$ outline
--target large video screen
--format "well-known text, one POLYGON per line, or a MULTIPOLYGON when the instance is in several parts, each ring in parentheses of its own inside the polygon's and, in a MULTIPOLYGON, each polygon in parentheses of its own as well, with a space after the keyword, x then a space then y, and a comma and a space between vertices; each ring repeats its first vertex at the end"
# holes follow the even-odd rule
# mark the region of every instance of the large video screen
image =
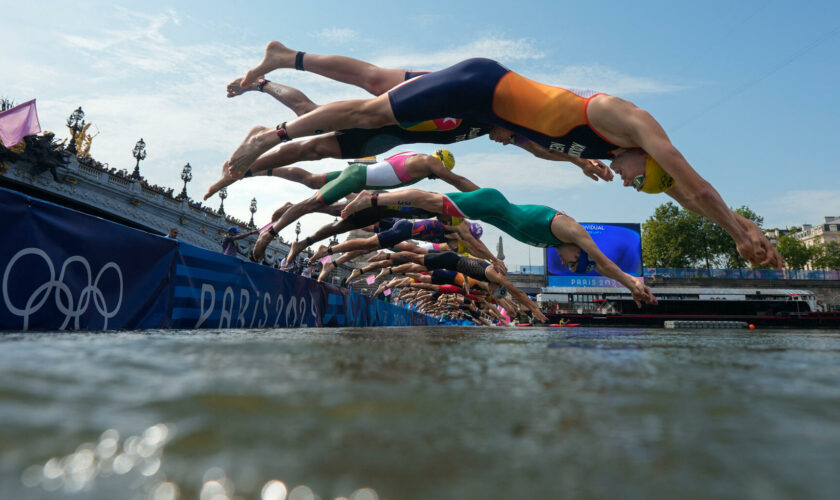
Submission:
MULTIPOLYGON (((639 223, 581 223, 604 254, 614 262, 625 272, 632 276, 638 277, 642 276, 641 241, 641 228, 639 223)), ((553 248, 546 248, 546 261, 549 286, 606 286, 610 287, 622 286, 613 280, 600 276, 594 269, 584 274, 576 274, 566 267, 553 248)))

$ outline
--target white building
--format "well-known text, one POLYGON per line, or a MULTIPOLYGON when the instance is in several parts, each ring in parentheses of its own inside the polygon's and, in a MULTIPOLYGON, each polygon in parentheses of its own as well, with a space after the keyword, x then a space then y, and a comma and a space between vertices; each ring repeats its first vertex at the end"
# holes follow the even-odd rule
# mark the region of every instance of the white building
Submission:
POLYGON ((840 243, 840 216, 826 216, 823 224, 814 226, 807 224, 803 225, 803 230, 792 234, 792 236, 804 242, 808 248, 817 244, 826 243, 833 241, 840 243))

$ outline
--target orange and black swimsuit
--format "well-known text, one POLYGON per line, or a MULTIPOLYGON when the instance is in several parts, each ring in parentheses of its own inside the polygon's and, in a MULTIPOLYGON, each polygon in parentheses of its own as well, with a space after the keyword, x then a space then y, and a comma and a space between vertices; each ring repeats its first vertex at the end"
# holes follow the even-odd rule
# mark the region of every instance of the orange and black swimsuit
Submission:
POLYGON ((591 98, 599 94, 589 91, 578 91, 551 86, 527 79, 490 59, 476 58, 466 60, 443 70, 427 74, 404 83, 388 92, 393 112, 399 122, 423 121, 440 116, 451 116, 500 126, 525 137, 544 147, 581 158, 611 158, 611 152, 619 147, 607 140, 591 127, 587 114, 587 107, 591 98))

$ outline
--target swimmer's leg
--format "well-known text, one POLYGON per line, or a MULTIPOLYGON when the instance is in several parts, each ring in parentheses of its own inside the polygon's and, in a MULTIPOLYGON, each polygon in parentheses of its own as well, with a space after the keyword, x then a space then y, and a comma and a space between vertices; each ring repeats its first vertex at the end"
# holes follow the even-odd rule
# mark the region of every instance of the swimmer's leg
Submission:
MULTIPOLYGON (((300 58, 300 64, 303 70, 321 75, 334 80, 360 87, 377 96, 382 94, 405 80, 405 69, 398 69, 382 68, 361 60, 343 56, 305 53, 300 58)), ((255 67, 247 72, 242 81, 249 85, 274 69, 295 67, 298 57, 298 51, 290 49, 281 43, 273 40, 267 46, 263 60, 255 67)))
POLYGON ((254 247, 253 252, 253 257, 257 262, 261 262, 265 254, 265 250, 272 239, 284 228, 304 215, 318 211, 322 206, 320 197, 317 193, 302 202, 293 205, 286 210, 277 222, 275 222, 271 228, 274 234, 268 231, 262 233, 254 247))
POLYGON ((355 128, 374 129, 398 124, 391 106, 388 94, 384 94, 370 99, 339 101, 323 105, 314 110, 288 122, 282 128, 285 133, 284 140, 299 138, 338 130, 355 128))
MULTIPOLYGON (((423 209, 434 213, 443 214, 443 195, 415 189, 401 189, 401 190, 379 193, 377 204, 382 206, 389 205, 410 206, 423 209)), ((372 206, 372 192, 365 190, 360 193, 354 200, 347 204, 342 213, 342 217, 346 217, 353 213, 372 206)))
MULTIPOLYGON (((304 114, 318 107, 318 105, 311 100, 301 91, 295 88, 275 82, 268 81, 263 86, 261 92, 270 95, 292 110, 298 116, 304 114)), ((227 97, 230 98, 244 94, 246 92, 260 92, 259 84, 255 83, 245 87, 241 86, 242 78, 237 78, 227 85, 227 97)))

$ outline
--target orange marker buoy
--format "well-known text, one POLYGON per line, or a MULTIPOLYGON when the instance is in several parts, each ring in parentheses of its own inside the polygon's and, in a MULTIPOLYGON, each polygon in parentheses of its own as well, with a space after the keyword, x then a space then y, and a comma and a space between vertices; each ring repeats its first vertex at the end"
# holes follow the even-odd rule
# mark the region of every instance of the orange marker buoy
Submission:
POLYGON ((753 324, 749 324, 749 329, 755 329, 755 325, 753 324))

